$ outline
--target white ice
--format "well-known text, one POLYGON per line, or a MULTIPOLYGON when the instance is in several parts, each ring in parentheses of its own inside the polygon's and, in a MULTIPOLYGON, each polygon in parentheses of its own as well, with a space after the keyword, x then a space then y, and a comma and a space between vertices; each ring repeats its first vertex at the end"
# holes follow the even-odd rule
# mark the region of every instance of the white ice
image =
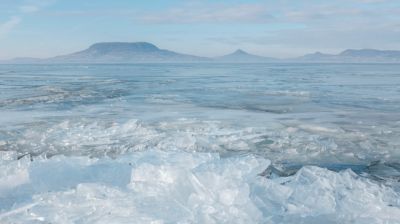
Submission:
POLYGON ((0 162, 0 223, 369 223, 400 223, 400 195, 390 188, 359 176, 349 170, 338 173, 317 167, 310 166, 301 168, 294 176, 269 179, 260 174, 271 164, 268 160, 251 155, 222 158, 217 153, 164 152, 151 150, 122 155, 115 159, 106 158, 92 159, 85 157, 72 157, 56 156, 49 159, 35 158, 32 162, 27 156, 17 161, 12 154, 2 155, 0 162))

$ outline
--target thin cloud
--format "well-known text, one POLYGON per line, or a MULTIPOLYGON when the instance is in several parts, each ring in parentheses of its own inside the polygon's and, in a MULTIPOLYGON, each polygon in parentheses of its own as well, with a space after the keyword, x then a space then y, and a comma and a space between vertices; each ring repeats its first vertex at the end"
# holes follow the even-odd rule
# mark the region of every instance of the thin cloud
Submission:
POLYGON ((38 6, 34 5, 24 5, 20 7, 20 11, 23 13, 30 13, 38 11, 40 8, 38 6))
POLYGON ((43 15, 55 17, 78 17, 76 16, 83 17, 126 17, 130 18, 140 13, 136 10, 130 9, 118 9, 98 10, 92 9, 90 10, 66 10, 50 11, 46 11, 41 14, 43 15))
POLYGON ((50 2, 50 0, 48 1, 30 1, 23 5, 22 5, 18 8, 19 12, 8 20, 0 25, 0 38, 3 38, 22 22, 22 19, 23 15, 39 11, 39 10, 50 2))
POLYGON ((140 21, 150 23, 198 23, 219 23, 240 22, 247 23, 245 22, 259 23, 268 22, 273 18, 272 15, 268 14, 265 6, 257 4, 244 4, 232 6, 220 5, 213 5, 202 5, 197 7, 189 6, 170 9, 165 12, 154 12, 143 15, 138 18, 140 21))
POLYGON ((357 2, 366 3, 383 3, 388 1, 386 0, 356 0, 357 2))
POLYGON ((17 16, 13 16, 7 21, 1 24, 0 25, 0 38, 4 37, 5 36, 10 32, 21 22, 21 18, 17 16))

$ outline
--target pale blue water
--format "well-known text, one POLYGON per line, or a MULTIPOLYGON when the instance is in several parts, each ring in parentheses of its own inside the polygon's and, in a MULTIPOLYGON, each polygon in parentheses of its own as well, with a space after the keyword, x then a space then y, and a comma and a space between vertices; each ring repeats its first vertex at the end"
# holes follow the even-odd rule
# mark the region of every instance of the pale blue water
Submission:
MULTIPOLYGON (((336 172, 349 168, 358 174, 398 191, 400 170, 400 65, 382 64, 125 64, 121 65, 0 65, 0 152, 13 152, 11 160, 32 155, 32 159, 60 155, 71 157, 97 158, 110 157, 117 160, 140 151, 195 152, 217 153, 224 157, 259 156, 271 161, 273 169, 265 171, 263 175, 291 175, 305 165, 313 165, 327 168, 336 172)), ((9 208, 18 201, 26 201, 24 197, 14 200, 4 196, 8 200, 0 208, 9 208)), ((394 199, 400 204, 397 194, 394 199)), ((114 181, 119 186, 122 181, 114 181)))

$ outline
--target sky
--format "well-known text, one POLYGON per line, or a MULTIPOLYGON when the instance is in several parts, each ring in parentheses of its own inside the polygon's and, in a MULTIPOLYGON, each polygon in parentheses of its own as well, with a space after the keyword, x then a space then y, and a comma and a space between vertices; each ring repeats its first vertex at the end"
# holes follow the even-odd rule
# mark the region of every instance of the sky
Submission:
POLYGON ((231 52, 239 48, 255 54, 283 58, 294 57, 318 51, 326 53, 337 53, 345 49, 355 49, 368 48, 400 50, 400 0, 274 0, 232 0, 228 1, 216 0, 146 0, 139 1, 133 0, 0 0, 0 59, 19 57, 38 57, 42 58, 65 54, 85 49, 93 43, 113 41, 132 42, 143 41, 150 42, 161 48, 202 56, 220 56, 231 52))

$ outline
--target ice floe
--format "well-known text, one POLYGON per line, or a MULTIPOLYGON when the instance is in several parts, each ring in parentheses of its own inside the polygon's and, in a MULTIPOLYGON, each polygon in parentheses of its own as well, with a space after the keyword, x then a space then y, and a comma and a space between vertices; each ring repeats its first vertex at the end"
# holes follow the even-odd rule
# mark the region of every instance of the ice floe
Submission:
POLYGON ((306 166, 297 171, 294 175, 285 177, 268 177, 262 174, 270 165, 270 161, 254 155, 221 157, 216 153, 167 152, 151 150, 122 155, 114 159, 108 158, 97 158, 55 156, 49 159, 37 157, 32 161, 27 157, 17 160, 1 160, 0 187, 0 223, 7 223, 322 223, 400 223, 400 195, 391 188, 367 178, 360 176, 349 170, 337 172, 314 166, 306 166))

